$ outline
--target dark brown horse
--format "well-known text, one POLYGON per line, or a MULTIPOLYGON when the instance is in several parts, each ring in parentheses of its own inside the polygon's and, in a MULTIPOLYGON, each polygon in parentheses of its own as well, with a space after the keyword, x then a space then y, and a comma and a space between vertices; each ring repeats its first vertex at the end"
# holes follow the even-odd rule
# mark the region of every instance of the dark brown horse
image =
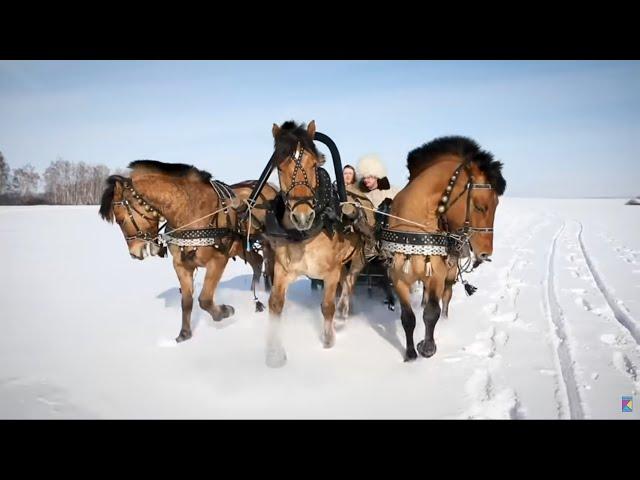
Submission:
MULTIPOLYGON (((223 199, 224 184, 216 183, 215 189, 210 174, 188 165, 143 160, 132 162, 129 166, 132 170, 130 178, 114 175, 108 178, 99 213, 108 222, 116 221, 121 229, 132 258, 142 260, 150 255, 165 255, 164 248, 158 241, 160 219, 167 219, 167 233, 173 238, 169 245, 182 296, 182 326, 176 341, 180 342, 191 338, 192 334, 190 319, 193 305, 194 281, 194 272, 198 266, 206 270, 202 291, 199 296, 199 306, 210 314, 215 322, 234 314, 234 308, 229 305, 217 305, 214 300, 214 293, 229 258, 239 256, 252 265, 254 271, 252 288, 259 279, 264 258, 251 247, 247 252, 246 243, 247 226, 239 225, 236 210, 251 192, 252 184, 248 181, 231 188, 235 194, 223 199)), ((259 236, 264 220, 264 210, 256 208, 252 211, 253 215, 248 239, 254 240, 259 236)), ((259 202, 263 203, 274 198, 277 192, 268 184, 263 191, 259 202)), ((273 254, 266 245, 264 252, 273 264, 273 254)))
POLYGON ((441 313, 440 300, 444 298, 444 308, 446 313, 459 266, 458 260, 465 250, 471 250, 475 267, 490 258, 493 252, 493 223, 500 196, 507 186, 501 171, 502 163, 494 160, 492 154, 481 149, 473 140, 463 137, 442 137, 409 152, 407 164, 410 173, 409 182, 393 201, 388 230, 383 230, 382 247, 391 258, 390 275, 402 307, 401 318, 406 337, 405 362, 417 358, 413 337, 415 316, 410 303, 410 290, 413 283, 419 280, 424 283, 423 318, 426 329, 424 340, 418 343, 417 350, 423 357, 429 357, 436 353, 434 330, 441 313))

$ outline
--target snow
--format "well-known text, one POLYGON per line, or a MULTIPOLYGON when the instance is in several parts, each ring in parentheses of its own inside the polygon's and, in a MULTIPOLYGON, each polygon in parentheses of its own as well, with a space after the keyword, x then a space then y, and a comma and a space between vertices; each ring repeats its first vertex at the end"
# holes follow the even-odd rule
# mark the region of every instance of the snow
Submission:
MULTIPOLYGON (((456 283, 449 318, 439 320, 435 334, 438 350, 434 357, 403 363, 404 336, 398 312, 387 311, 381 291, 368 298, 365 286, 358 289, 352 315, 338 331, 336 345, 328 350, 321 347, 321 291, 311 291, 308 279, 299 279, 289 290, 283 318, 283 341, 287 354, 287 365, 275 370, 264 365, 268 313, 256 313, 249 288, 251 269, 240 260, 228 263, 215 299, 235 306, 235 315, 216 324, 194 303, 192 340, 176 345, 181 315, 178 283, 169 259, 131 260, 119 229, 99 219, 96 207, 0 207, 0 242, 4 275, 0 276, 0 315, 4 332, 0 339, 0 418, 474 418, 519 419, 594 418, 639 419, 639 412, 621 413, 620 398, 640 393, 640 211, 624 205, 626 199, 531 199, 501 198, 496 219, 493 259, 465 278, 479 289, 471 298, 456 283)), ((421 292, 416 288, 412 302, 417 315, 416 342, 425 334, 420 311, 421 292)), ((196 275, 197 294, 202 284, 203 271, 196 275)), ((258 296, 266 303, 267 295, 261 286, 258 296)))

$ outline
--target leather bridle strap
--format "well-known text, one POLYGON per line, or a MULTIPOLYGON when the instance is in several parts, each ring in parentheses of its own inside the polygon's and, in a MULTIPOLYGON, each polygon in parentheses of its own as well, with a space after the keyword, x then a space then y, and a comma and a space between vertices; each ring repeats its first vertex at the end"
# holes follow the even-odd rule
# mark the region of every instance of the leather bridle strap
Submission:
MULTIPOLYGON (((121 206, 125 207, 130 221, 136 230, 136 234, 132 236, 126 236, 125 239, 128 242, 132 240, 138 239, 146 241, 153 241, 154 237, 149 232, 143 232, 135 220, 133 213, 134 212, 149 221, 156 221, 159 219, 149 217, 137 210, 125 196, 127 190, 134 192, 134 196, 139 199, 143 199, 128 183, 124 183, 123 198, 121 201, 116 201, 112 202, 112 208, 116 206, 121 206)), ((141 201, 146 204, 144 200, 141 201)), ((158 210, 153 209, 154 212, 158 210)))
MULTIPOLYGON (((307 173, 301 163, 305 149, 298 143, 296 150, 291 156, 295 163, 291 184, 284 194, 282 194, 285 206, 288 210, 292 211, 300 205, 305 204, 309 206, 310 208, 315 209, 316 192, 309 182, 307 173), (311 196, 289 196, 290 192, 297 186, 303 186, 308 188, 312 194, 311 196), (297 181, 296 178, 299 170, 301 171, 304 178, 302 181, 297 181), (293 207, 289 205, 289 201, 294 201, 293 207)), ((281 184, 281 191, 284 190, 281 184)), ((316 180, 317 178, 317 171, 316 173, 316 180)))

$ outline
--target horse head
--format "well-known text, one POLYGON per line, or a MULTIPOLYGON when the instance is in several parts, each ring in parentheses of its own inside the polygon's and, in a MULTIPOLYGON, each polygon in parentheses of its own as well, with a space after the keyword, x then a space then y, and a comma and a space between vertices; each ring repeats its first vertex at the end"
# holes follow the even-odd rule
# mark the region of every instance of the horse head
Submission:
POLYGON ((166 256, 166 248, 159 244, 158 239, 159 225, 162 214, 152 206, 135 190, 131 179, 118 175, 112 175, 106 181, 107 185, 103 193, 99 214, 106 221, 111 222, 115 221, 119 226, 125 239, 130 255, 133 259, 143 260, 149 256, 157 255, 162 257, 166 256))
POLYGON ((274 124, 272 130, 275 149, 275 157, 281 193, 290 221, 297 230, 302 231, 308 230, 313 224, 316 214, 318 179, 318 168, 323 162, 323 158, 318 152, 313 141, 316 129, 314 120, 310 122, 307 128, 292 121, 288 121, 279 126, 274 124))

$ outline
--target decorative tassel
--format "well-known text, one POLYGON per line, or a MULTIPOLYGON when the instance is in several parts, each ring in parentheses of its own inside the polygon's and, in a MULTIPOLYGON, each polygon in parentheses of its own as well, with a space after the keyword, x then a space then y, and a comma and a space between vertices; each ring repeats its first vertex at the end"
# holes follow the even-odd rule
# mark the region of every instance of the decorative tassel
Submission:
POLYGON ((430 260, 427 260, 426 263, 426 268, 425 275, 428 276, 432 276, 433 272, 432 267, 430 260))
POLYGON ((478 288, 474 286, 465 281, 463 283, 466 294, 469 296, 473 295, 477 289, 478 288))
POLYGON ((411 265, 410 256, 406 254, 402 269, 403 273, 408 274, 410 273, 411 269, 411 265))

